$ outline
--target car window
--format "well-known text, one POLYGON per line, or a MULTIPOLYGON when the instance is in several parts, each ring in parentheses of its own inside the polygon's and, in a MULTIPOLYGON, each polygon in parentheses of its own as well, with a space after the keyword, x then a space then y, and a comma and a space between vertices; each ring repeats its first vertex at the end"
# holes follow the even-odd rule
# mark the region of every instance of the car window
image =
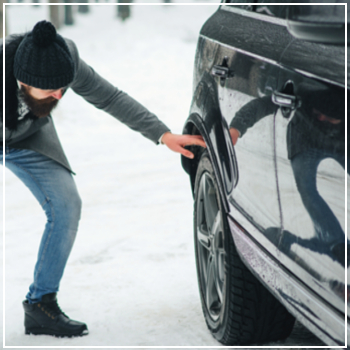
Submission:
MULTIPOLYGON (((273 0, 258 0, 257 3, 258 5, 254 6, 255 8, 255 12, 262 14, 271 16, 283 19, 285 19, 287 14, 287 6, 285 5, 267 5, 270 3, 275 3, 275 1, 273 0)), ((291 1, 286 0, 278 1, 281 3, 291 3, 291 1)))
POLYGON ((289 17, 291 20, 303 22, 308 21, 308 22, 321 23, 325 21, 328 23, 341 24, 345 24, 345 6, 340 4, 338 5, 332 5, 312 6, 308 5, 295 7, 290 11, 290 15, 289 17))
MULTIPOLYGON (((247 0, 243 1, 239 0, 224 0, 223 3, 226 4, 230 4, 241 3, 239 4, 246 3, 251 3, 252 1, 247 0)), ((231 7, 234 7, 250 11, 254 10, 252 5, 234 5, 231 7)))
MULTIPOLYGON (((344 23, 345 13, 345 6, 336 6, 332 5, 330 6, 326 6, 322 5, 317 8, 317 10, 315 6, 302 5, 300 6, 295 6, 293 13, 296 20, 304 21, 305 19, 317 22, 324 21, 325 17, 329 22, 336 23, 344 23)), ((269 3, 275 3, 275 0, 256 0, 257 5, 252 6, 254 12, 283 19, 286 19, 287 15, 287 10, 288 6, 284 5, 269 5, 269 3)), ((329 0, 310 0, 306 1, 292 0, 280 0, 279 3, 315 3, 329 3, 329 0)), ((349 0, 337 0, 333 2, 341 4, 344 3, 349 3, 349 0)))
POLYGON ((236 0, 226 0, 222 2, 224 3, 228 3, 226 4, 230 3, 231 4, 238 3, 242 4, 243 3, 252 3, 252 1, 244 0, 246 1, 236 0))

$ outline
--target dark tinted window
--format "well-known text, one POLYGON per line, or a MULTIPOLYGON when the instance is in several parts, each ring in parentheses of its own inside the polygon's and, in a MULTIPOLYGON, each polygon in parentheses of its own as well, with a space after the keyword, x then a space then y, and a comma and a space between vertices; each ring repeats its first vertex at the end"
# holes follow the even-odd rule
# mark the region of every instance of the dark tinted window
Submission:
POLYGON ((291 7, 289 15, 289 19, 296 21, 305 22, 324 23, 322 22, 339 24, 345 23, 345 5, 305 5, 303 6, 295 6, 291 7))
POLYGON ((224 3, 233 3, 231 4, 238 3, 250 3, 253 1, 244 0, 246 1, 234 0, 225 0, 224 3))
MULTIPOLYGON (((242 0, 226 0, 223 2, 227 4, 244 3, 251 3, 252 1, 253 0, 248 1, 250 0, 240 1, 242 0)), ((253 9, 253 6, 249 5, 234 5, 233 7, 244 9, 250 11, 253 9)))
MULTIPOLYGON (((259 0, 257 1, 258 5, 254 6, 255 7, 255 11, 258 13, 275 17, 285 19, 287 14, 287 5, 267 5, 270 3, 274 3, 277 1, 271 0, 259 0)), ((286 0, 284 1, 280 1, 278 2, 285 3, 290 3, 291 1, 286 0)))
MULTIPOLYGON (((325 21, 333 23, 344 23, 345 13, 345 6, 340 6, 328 5, 328 7, 324 5, 320 6, 318 10, 315 10, 317 6, 299 5, 293 5, 293 14, 300 16, 295 20, 305 20, 306 17, 308 21, 309 20, 319 22, 325 21)), ((269 5, 269 3, 275 3, 275 0, 259 0, 255 2, 258 4, 253 6, 253 11, 263 14, 284 19, 287 17, 287 5, 269 5)), ((337 0, 333 1, 325 0, 306 0, 302 1, 296 0, 281 0, 277 2, 280 3, 327 3, 331 2, 336 3, 350 3, 350 0, 337 0)), ((350 6, 348 9, 348 13, 349 15, 350 6)))

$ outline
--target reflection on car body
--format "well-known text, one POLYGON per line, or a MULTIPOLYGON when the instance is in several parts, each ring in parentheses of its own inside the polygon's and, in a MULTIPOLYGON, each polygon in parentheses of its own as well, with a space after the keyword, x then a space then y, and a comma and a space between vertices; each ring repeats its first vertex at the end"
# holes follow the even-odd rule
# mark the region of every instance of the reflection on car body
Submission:
POLYGON ((203 26, 198 42, 195 64, 194 91, 190 115, 183 133, 202 134, 208 144, 208 151, 203 154, 198 150, 193 161, 183 160, 183 167, 189 173, 195 200, 195 236, 198 279, 204 315, 209 328, 218 340, 227 345, 249 344, 285 338, 291 332, 295 316, 328 345, 344 345, 346 328, 345 315, 345 251, 348 241, 345 236, 345 183, 349 178, 345 171, 345 58, 344 38, 339 40, 339 27, 344 32, 345 13, 343 5, 323 5, 321 10, 313 6, 295 5, 223 5, 203 26), (305 23, 296 21, 301 14, 304 22, 309 17, 322 19, 319 31, 311 32, 305 23), (328 23, 329 32, 322 34, 322 23, 328 23), (285 19, 289 12, 295 15, 290 21, 285 19))
MULTIPOLYGON (((299 99, 300 106, 291 119, 291 111, 285 112, 284 117, 290 119, 287 129, 286 146, 296 185, 305 208, 311 219, 314 227, 314 235, 309 239, 300 237, 286 230, 283 231, 281 240, 277 241, 279 227, 266 229, 265 234, 273 243, 279 246, 285 253, 289 253, 292 244, 298 244, 313 251, 329 255, 334 260, 339 262, 344 266, 345 262, 345 239, 344 232, 338 220, 329 206, 317 190, 316 182, 317 168, 323 159, 333 159, 345 169, 345 106, 344 91, 316 90, 311 86, 300 84, 299 89, 299 96, 303 96, 304 103, 299 99)), ((274 117, 278 110, 279 100, 273 99, 270 95, 252 100, 241 108, 235 115, 230 124, 230 128, 236 129, 241 137, 246 133, 247 129, 253 126, 263 118, 270 115, 274 117)), ((284 99, 282 103, 286 103, 284 99)))

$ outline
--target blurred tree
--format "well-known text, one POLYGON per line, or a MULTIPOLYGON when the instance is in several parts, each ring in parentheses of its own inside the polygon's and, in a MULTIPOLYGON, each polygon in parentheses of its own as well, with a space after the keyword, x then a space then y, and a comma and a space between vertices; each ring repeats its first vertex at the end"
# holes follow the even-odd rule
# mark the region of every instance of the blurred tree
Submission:
POLYGON ((1 19, 0 24, 0 29, 1 39, 3 36, 3 0, 1 0, 1 4, 0 5, 1 5, 0 14, 1 19))
MULTIPOLYGON (((3 14, 3 3, 7 1, 1 0, 1 4, 0 5, 1 5, 0 12, 1 12, 0 17, 1 17, 0 24, 0 32, 1 36, 0 36, 1 38, 5 36, 6 36, 6 31, 7 31, 5 27, 5 33, 3 33, 3 19, 4 21, 3 14)), ((7 21, 5 21, 5 25, 7 28, 7 21)), ((5 16, 6 18, 6 14, 5 12, 5 16)))
MULTIPOLYGON (((131 16, 131 10, 130 5, 118 5, 117 8, 117 17, 124 21, 131 16)), ((134 1, 132 0, 118 0, 118 3, 122 4, 123 3, 130 3, 134 1)))
MULTIPOLYGON (((78 12, 81 13, 88 13, 89 11, 89 6, 87 5, 79 5, 78 8, 78 12)), ((85 0, 80 0, 79 2, 83 3, 87 2, 85 0)))
MULTIPOLYGON (((62 5, 50 5, 50 20, 54 26, 58 29, 60 28, 63 22, 62 16, 62 12, 63 10, 62 5)), ((58 2, 58 0, 49 0, 50 4, 54 4, 58 2)))
MULTIPOLYGON (((65 5, 65 18, 64 23, 67 25, 73 25, 74 23, 73 9, 73 5, 65 5)), ((70 3, 73 1, 69 0, 65 0, 65 3, 70 3)))

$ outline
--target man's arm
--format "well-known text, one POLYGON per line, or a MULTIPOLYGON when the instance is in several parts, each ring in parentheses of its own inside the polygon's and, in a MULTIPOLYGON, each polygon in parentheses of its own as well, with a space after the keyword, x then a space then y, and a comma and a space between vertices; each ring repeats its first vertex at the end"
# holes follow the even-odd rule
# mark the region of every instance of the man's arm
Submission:
POLYGON ((175 152, 180 153, 186 157, 192 159, 194 158, 194 154, 188 150, 187 150, 183 147, 191 145, 197 145, 202 147, 206 147, 206 145, 201 135, 176 135, 169 132, 168 132, 163 135, 161 142, 165 144, 170 149, 175 152))
MULTIPOLYGON (((190 152, 183 148, 185 145, 198 144, 198 137, 178 135, 171 134, 169 128, 152 113, 142 105, 127 94, 114 86, 99 75, 79 57, 79 54, 75 44, 70 40, 65 39, 72 54, 76 70, 75 78, 70 87, 78 94, 94 106, 107 112, 132 129, 139 132, 147 138, 158 144, 160 138, 163 134, 162 142, 175 152, 179 152, 188 157, 190 152)), ((204 146, 204 141, 200 144, 204 146)))
POLYGON ((229 129, 233 145, 237 143, 239 137, 243 136, 249 128, 253 127, 258 121, 267 116, 274 113, 278 107, 271 102, 271 96, 263 96, 265 97, 253 99, 242 107, 235 115, 230 124, 229 129))

